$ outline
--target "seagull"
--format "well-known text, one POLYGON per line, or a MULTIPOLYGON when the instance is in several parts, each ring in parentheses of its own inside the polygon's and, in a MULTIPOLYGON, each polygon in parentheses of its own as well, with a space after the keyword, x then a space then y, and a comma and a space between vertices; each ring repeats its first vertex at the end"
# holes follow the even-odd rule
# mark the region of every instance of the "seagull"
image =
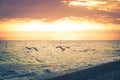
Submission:
POLYGON ((25 47, 26 49, 30 50, 35 49, 33 50, 38 51, 38 49, 34 47, 25 47))
POLYGON ((34 47, 30 47, 32 48, 36 51, 38 51, 38 49, 34 47))
POLYGON ((70 49, 70 47, 62 46, 58 46, 55 48, 60 48, 63 52, 66 48, 70 49))

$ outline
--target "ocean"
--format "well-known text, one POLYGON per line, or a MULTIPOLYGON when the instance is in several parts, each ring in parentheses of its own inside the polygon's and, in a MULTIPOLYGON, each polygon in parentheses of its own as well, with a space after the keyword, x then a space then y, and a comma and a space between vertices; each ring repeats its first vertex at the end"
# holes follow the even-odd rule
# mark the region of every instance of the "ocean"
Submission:
POLYGON ((110 62, 119 61, 120 59, 120 40, 0 40, 0 80, 43 80, 58 76, 74 72, 99 65, 104 64, 110 62))

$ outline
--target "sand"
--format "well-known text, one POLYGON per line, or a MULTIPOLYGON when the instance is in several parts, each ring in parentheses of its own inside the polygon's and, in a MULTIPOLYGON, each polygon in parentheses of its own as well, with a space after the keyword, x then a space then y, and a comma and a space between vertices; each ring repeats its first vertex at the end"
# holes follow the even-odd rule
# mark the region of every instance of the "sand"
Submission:
POLYGON ((62 76, 54 77, 56 78, 46 79, 49 80, 119 80, 120 78, 120 61, 114 61, 116 62, 112 62, 104 64, 94 67, 82 70, 68 74, 62 76))

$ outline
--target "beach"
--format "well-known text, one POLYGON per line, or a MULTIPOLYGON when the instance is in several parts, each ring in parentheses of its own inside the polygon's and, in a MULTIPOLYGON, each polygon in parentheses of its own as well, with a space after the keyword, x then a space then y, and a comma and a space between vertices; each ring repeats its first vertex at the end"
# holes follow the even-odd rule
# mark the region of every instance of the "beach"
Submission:
POLYGON ((120 61, 114 61, 116 62, 112 62, 104 64, 97 66, 91 68, 85 69, 75 72, 61 76, 55 77, 56 78, 46 79, 49 80, 119 80, 120 78, 120 61))

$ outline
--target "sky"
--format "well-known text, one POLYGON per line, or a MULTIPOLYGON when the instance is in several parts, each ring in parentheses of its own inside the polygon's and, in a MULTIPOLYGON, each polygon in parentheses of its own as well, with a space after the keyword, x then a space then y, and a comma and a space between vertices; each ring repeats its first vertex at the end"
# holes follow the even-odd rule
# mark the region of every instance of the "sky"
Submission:
POLYGON ((120 7, 119 9, 120 4, 120 0, 0 0, 0 40, 120 40, 120 7))

